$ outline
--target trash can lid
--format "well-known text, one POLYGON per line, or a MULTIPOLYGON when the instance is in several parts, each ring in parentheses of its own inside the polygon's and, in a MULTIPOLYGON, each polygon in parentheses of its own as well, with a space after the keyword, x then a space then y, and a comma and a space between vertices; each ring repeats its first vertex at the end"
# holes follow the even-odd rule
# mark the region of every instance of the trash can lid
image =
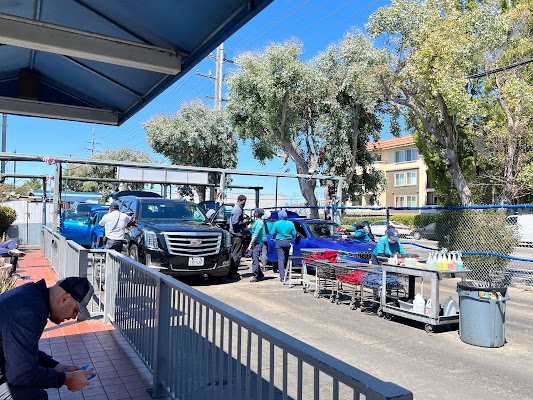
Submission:
POLYGON ((456 283, 458 288, 464 290, 475 291, 498 292, 502 294, 502 295, 506 293, 507 287, 503 286, 498 286, 487 282, 481 281, 465 281, 467 280, 456 283))

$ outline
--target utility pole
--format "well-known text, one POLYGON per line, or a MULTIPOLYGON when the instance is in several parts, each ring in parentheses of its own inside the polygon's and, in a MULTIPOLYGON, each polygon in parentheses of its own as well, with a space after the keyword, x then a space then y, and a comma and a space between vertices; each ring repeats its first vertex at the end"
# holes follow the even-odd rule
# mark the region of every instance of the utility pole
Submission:
POLYGON ((214 110, 221 110, 222 94, 222 72, 223 64, 224 44, 222 43, 217 47, 216 64, 216 72, 215 89, 214 110))
POLYGON ((85 150, 89 150, 91 153, 91 159, 94 155, 95 151, 95 145, 97 144, 101 144, 100 142, 96 142, 95 139, 95 130, 93 126, 92 133, 92 137, 91 141, 86 142, 88 143, 92 146, 89 148, 85 148, 85 150))
POLYGON ((211 71, 207 74, 200 73, 198 70, 195 74, 215 80, 215 97, 207 96, 206 97, 214 99, 214 109, 219 111, 222 107, 222 101, 227 101, 222 98, 223 69, 223 63, 226 62, 234 63, 233 61, 225 58, 224 53, 224 44, 222 43, 217 47, 217 51, 216 56, 209 55, 210 58, 215 58, 216 62, 216 71, 215 76, 211 75, 211 71))
MULTIPOLYGON (((6 152, 6 145, 7 125, 7 114, 2 114, 2 135, 1 150, 2 152, 6 152)), ((6 161, 1 161, 1 165, 0 170, 1 170, 1 174, 5 174, 6 161)))

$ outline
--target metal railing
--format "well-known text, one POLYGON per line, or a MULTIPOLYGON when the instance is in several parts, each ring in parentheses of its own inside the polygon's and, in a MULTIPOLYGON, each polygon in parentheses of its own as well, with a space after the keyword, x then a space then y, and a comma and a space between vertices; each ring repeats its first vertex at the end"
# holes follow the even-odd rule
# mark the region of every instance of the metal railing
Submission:
POLYGON ((95 297, 104 298, 104 317, 120 330, 153 374, 153 397, 168 395, 174 399, 361 399, 413 399, 412 393, 392 383, 382 381, 306 344, 183 283, 149 268, 114 251, 95 251, 69 245, 65 239, 45 228, 43 238, 43 248, 48 259, 74 263, 72 268, 65 265, 52 264, 55 270, 70 274, 77 264, 81 275, 84 270, 98 286, 95 297), (73 262, 75 251, 80 258, 73 262), (101 262, 106 254, 105 265, 101 262))
POLYGON ((106 266, 106 283, 105 316, 119 328, 154 374, 154 396, 168 395, 176 399, 275 399, 358 399, 362 395, 369 399, 412 399, 410 392, 394 384, 382 381, 316 349, 181 282, 155 271, 116 252, 108 252, 106 266))

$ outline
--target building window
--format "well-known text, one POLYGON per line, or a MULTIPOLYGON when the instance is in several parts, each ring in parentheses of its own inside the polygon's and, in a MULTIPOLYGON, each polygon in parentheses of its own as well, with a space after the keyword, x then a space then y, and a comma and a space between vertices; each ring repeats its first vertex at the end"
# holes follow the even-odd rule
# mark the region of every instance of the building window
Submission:
POLYGON ((417 173, 415 172, 407 172, 406 175, 406 185, 416 185, 417 183, 417 173))
POLYGON ((395 173, 395 186, 405 186, 416 185, 417 183, 417 172, 402 172, 400 173, 395 173))
POLYGON ((374 160, 377 161, 382 161, 382 154, 376 154, 374 160))
POLYGON ((417 148, 413 148, 409 149, 401 150, 395 152, 395 161, 396 163, 403 162, 414 161, 418 159, 418 153, 417 148))
POLYGON ((395 207, 417 207, 417 197, 416 195, 412 196, 407 195, 409 196, 395 196, 395 207))

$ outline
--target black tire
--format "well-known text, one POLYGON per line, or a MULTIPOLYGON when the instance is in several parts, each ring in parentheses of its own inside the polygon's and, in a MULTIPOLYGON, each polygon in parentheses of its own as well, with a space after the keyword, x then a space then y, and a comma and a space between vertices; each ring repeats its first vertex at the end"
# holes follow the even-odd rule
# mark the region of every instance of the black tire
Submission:
POLYGON ((139 261, 139 257, 138 246, 135 244, 131 244, 128 250, 128 256, 131 258, 136 261, 139 261))
POLYGON ((425 326, 425 331, 428 333, 434 333, 435 331, 435 327, 433 325, 427 324, 425 326))
POLYGON ((420 240, 422 237, 421 233, 417 231, 413 233, 413 238, 416 240, 420 240))

